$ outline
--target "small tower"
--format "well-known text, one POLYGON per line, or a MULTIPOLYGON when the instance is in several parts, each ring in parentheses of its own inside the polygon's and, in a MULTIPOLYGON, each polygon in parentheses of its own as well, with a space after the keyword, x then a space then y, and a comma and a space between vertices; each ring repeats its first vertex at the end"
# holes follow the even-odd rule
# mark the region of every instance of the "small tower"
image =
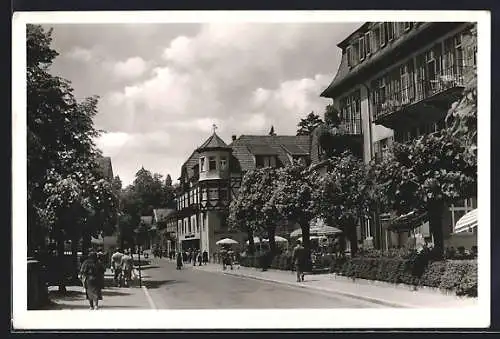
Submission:
POLYGON ((229 179, 229 161, 232 149, 217 135, 215 131, 217 127, 213 124, 213 134, 196 150, 199 154, 199 182, 208 180, 229 179))
POLYGON ((197 150, 199 157, 198 163, 199 173, 198 186, 199 202, 199 210, 198 219, 201 226, 200 237, 200 249, 207 250, 209 254, 214 253, 216 246, 215 231, 226 231, 225 226, 227 223, 227 216, 225 212, 229 206, 230 196, 230 168, 229 164, 232 150, 215 132, 217 127, 213 124, 213 133, 197 150))

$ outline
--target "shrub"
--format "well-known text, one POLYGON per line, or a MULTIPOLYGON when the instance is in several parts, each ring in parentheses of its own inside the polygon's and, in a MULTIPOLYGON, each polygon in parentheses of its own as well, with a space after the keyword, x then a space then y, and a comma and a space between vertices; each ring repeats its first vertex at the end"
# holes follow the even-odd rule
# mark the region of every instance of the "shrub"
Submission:
POLYGON ((477 296, 477 262, 469 260, 447 260, 443 276, 439 288, 456 291, 457 295, 477 296))
POLYGON ((434 261, 429 263, 426 269, 421 278, 421 285, 425 286, 434 287, 436 288, 440 286, 441 280, 446 268, 446 261, 434 261))
POLYGON ((474 261, 470 261, 465 263, 466 268, 466 272, 462 278, 459 285, 457 287, 456 293, 460 296, 470 296, 477 297, 478 275, 477 266, 477 262, 474 261))

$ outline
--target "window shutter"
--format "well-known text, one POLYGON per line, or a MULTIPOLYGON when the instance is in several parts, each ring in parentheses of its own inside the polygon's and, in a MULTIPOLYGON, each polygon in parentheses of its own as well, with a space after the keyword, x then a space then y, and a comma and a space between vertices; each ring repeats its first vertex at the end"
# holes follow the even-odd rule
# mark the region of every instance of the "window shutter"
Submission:
POLYGON ((346 49, 346 51, 348 66, 352 67, 351 66, 353 65, 352 58, 352 50, 351 46, 349 46, 346 49))

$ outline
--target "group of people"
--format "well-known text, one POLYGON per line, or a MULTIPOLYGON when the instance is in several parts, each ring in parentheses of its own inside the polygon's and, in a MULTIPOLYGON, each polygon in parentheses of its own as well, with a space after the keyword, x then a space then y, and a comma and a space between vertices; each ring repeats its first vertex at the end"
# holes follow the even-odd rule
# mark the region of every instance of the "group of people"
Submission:
POLYGON ((132 278, 133 262, 131 251, 129 250, 122 251, 118 247, 115 251, 111 257, 111 270, 114 274, 113 280, 118 287, 126 286, 127 288, 132 278))
POLYGON ((190 248, 189 250, 182 252, 178 252, 176 258, 177 269, 181 269, 184 263, 192 263, 194 267, 198 262, 198 266, 207 265, 209 258, 208 253, 205 249, 203 252, 197 249, 190 248))

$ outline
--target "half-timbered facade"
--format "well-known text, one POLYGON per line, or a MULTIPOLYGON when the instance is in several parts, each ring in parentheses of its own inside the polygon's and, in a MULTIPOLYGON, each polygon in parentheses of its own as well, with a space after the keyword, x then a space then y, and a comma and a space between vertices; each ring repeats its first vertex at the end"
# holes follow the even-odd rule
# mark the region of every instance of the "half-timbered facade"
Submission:
MULTIPOLYGON (((238 193, 243 175, 248 170, 266 166, 279 167, 289 164, 294 160, 301 160, 309 164, 309 136, 287 136, 267 135, 259 136, 251 135, 233 136, 231 144, 227 145, 215 132, 201 146, 196 149, 182 166, 179 181, 180 188, 176 196, 177 208, 176 218, 177 222, 177 233, 176 237, 178 249, 185 250, 191 248, 205 250, 211 255, 216 249, 216 243, 219 239, 230 237, 242 244, 246 241, 246 234, 229 229, 227 220, 229 205, 231 201, 238 193)), ((285 226, 279 228, 287 232, 291 231, 285 226)))

